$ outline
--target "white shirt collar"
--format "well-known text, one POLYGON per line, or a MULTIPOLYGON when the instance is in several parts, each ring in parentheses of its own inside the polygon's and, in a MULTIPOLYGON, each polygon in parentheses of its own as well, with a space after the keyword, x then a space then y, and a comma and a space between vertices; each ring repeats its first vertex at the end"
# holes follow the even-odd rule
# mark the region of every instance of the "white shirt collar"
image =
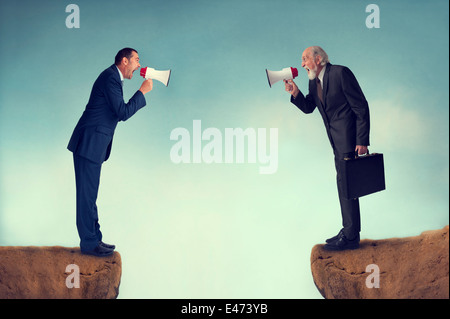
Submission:
POLYGON ((320 83, 323 89, 323 79, 326 67, 328 66, 326 65, 325 65, 320 72, 318 76, 318 77, 320 81, 320 83))
POLYGON ((116 64, 116 67, 119 73, 121 81, 123 82, 124 80, 123 76, 120 70, 117 66, 116 64))

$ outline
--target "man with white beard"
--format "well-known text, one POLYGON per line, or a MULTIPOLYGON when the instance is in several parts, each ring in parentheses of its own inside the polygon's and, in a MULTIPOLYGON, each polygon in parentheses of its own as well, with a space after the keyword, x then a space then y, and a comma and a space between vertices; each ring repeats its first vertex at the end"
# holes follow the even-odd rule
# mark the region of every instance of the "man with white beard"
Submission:
POLYGON ((309 93, 305 96, 292 80, 285 81, 285 90, 291 94, 291 102, 306 114, 312 113, 317 106, 322 116, 330 142, 334 152, 338 191, 341 209, 343 227, 336 236, 327 239, 324 248, 330 250, 336 250, 355 249, 359 247, 360 235, 360 216, 359 199, 348 200, 343 197, 342 186, 342 172, 341 165, 345 158, 351 158, 355 156, 355 152, 360 156, 368 153, 370 122, 368 104, 360 87, 353 73, 346 66, 333 65, 329 62, 327 53, 320 47, 314 46, 306 49, 302 55, 302 66, 307 72, 309 80, 309 93))

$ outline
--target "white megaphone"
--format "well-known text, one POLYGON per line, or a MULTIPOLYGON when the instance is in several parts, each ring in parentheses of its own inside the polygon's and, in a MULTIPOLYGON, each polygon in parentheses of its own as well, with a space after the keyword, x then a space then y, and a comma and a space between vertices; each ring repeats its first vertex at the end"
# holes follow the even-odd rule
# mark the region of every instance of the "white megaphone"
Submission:
POLYGON ((159 81, 165 85, 166 87, 168 86, 171 73, 171 70, 160 71, 153 68, 147 67, 143 68, 141 68, 140 73, 140 75, 146 79, 154 79, 159 81))
POLYGON ((288 68, 284 68, 280 71, 271 71, 266 69, 266 72, 270 88, 274 83, 275 83, 281 80, 291 80, 297 77, 298 76, 298 72, 297 68, 289 67, 288 68))

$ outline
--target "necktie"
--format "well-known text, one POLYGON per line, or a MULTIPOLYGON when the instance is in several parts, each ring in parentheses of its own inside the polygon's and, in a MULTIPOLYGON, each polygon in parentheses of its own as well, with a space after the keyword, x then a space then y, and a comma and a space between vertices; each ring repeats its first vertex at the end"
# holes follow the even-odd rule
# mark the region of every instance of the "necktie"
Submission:
POLYGON ((317 84, 317 93, 319 98, 323 105, 323 93, 321 83, 318 77, 316 82, 317 84))

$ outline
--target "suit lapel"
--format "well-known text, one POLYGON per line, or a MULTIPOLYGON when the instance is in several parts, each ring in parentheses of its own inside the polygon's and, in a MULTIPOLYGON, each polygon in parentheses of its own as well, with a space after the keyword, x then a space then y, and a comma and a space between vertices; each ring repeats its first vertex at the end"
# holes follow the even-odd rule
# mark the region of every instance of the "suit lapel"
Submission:
MULTIPOLYGON (((329 63, 324 67, 326 67, 323 79, 323 100, 326 101, 326 97, 328 88, 329 73, 331 64, 329 63)), ((325 109, 325 105, 326 106, 324 102, 324 107, 325 109)))
POLYGON ((123 95, 123 81, 121 81, 121 78, 119 72, 120 72, 115 64, 113 64, 110 68, 114 71, 112 71, 113 73, 115 78, 116 78, 119 83, 121 83, 121 89, 123 95))

